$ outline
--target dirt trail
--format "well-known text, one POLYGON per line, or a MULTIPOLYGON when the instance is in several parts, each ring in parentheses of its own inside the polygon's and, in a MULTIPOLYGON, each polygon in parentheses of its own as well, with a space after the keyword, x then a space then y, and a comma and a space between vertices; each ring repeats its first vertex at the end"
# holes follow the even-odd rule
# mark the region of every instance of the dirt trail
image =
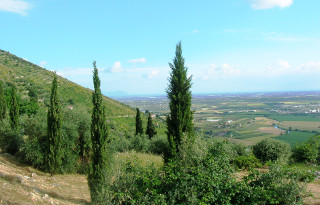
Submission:
POLYGON ((87 204, 90 199, 86 176, 78 175, 57 175, 52 177, 48 174, 40 172, 37 170, 19 163, 15 161, 14 157, 7 154, 0 154, 0 204, 40 204, 87 204))

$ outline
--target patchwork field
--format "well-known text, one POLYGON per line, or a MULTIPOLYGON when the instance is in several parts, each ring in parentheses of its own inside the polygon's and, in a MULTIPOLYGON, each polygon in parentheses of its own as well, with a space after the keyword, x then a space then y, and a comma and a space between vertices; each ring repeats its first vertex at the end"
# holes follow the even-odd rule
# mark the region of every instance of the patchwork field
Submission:
MULTIPOLYGON (((240 94, 201 95, 193 95, 192 106, 194 113, 194 124, 197 132, 207 138, 211 137, 228 139, 228 140, 248 145, 252 145, 263 139, 272 137, 286 141, 292 145, 307 140, 309 137, 320 133, 320 92, 295 92, 287 93, 262 93, 240 94)), ((143 110, 147 110, 158 115, 161 119, 165 119, 165 115, 169 112, 168 105, 168 101, 165 96, 160 97, 128 98, 118 100, 133 107, 138 107, 143 110)))

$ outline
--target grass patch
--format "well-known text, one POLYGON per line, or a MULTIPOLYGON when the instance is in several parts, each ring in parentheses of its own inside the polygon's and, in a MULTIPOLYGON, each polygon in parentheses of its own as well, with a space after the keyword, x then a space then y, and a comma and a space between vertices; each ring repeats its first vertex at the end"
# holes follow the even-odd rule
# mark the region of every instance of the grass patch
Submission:
POLYGON ((155 167, 159 167, 163 166, 163 160, 162 156, 158 155, 151 154, 147 153, 138 153, 134 151, 130 151, 130 152, 119 153, 115 154, 115 157, 120 158, 118 159, 125 161, 123 162, 128 162, 133 161, 137 163, 141 166, 143 166, 145 167, 150 165, 154 163, 155 167))
POLYGON ((277 139, 282 140, 287 142, 292 146, 296 144, 297 143, 303 142, 308 140, 310 137, 315 135, 314 133, 306 132, 295 131, 291 131, 290 133, 278 136, 274 138, 277 139))

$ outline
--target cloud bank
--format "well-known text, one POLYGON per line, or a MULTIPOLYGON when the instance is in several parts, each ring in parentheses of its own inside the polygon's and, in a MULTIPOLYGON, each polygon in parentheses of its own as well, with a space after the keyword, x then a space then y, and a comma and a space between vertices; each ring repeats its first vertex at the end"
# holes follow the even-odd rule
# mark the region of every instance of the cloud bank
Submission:
POLYGON ((253 9, 270 9, 276 7, 282 8, 289 7, 293 2, 293 0, 249 0, 253 9))
POLYGON ((0 0, 0 11, 3 11, 17 13, 21 15, 26 16, 28 14, 28 10, 32 9, 31 8, 31 6, 28 2, 21 0, 0 0))

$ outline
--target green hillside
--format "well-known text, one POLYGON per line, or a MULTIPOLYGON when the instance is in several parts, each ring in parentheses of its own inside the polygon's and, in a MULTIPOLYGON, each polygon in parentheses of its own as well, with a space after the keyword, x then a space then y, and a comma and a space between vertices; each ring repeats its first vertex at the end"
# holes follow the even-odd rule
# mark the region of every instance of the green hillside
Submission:
MULTIPOLYGON (((7 52, 0 49, 0 78, 4 83, 4 87, 8 88, 13 84, 16 86, 21 99, 28 100, 30 90, 34 90, 37 92, 38 100, 38 104, 43 108, 47 107, 49 101, 51 85, 53 79, 54 73, 7 52)), ((85 88, 58 75, 59 90, 58 88, 59 95, 63 109, 67 110, 67 107, 73 107, 72 112, 80 112, 86 114, 90 113, 92 109, 91 100, 92 90, 85 88)), ((104 99, 107 116, 113 134, 130 135, 135 132, 134 127, 135 119, 134 120, 135 110, 126 105, 104 96, 104 99)))

